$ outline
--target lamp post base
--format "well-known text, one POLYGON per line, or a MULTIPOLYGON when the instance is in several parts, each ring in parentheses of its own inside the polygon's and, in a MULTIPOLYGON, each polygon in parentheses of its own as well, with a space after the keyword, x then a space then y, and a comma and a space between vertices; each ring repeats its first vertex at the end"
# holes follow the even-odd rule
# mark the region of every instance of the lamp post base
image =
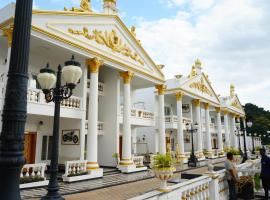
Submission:
POLYGON ((193 154, 191 154, 189 159, 188 160, 188 167, 197 167, 198 163, 198 161, 197 157, 193 154))
POLYGON ((65 200, 59 193, 58 195, 52 196, 46 196, 41 198, 41 200, 65 200))

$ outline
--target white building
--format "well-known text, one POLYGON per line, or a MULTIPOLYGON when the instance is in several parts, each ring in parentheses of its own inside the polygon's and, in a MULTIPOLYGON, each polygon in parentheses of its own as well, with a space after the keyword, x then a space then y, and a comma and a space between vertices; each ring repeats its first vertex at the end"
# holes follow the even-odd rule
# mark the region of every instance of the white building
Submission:
MULTIPOLYGON (((29 70, 27 118, 25 137, 25 155, 27 163, 50 162, 51 153, 54 107, 53 103, 47 104, 37 82, 37 73, 48 63, 56 71, 58 65, 63 63, 73 55, 82 65, 83 75, 70 99, 63 101, 61 109, 60 138, 59 146, 60 150, 59 161, 63 165, 65 161, 74 160, 87 160, 87 169, 97 176, 102 176, 101 166, 115 167, 117 164, 113 154, 118 153, 120 157, 119 169, 124 172, 138 171, 133 161, 133 155, 137 153, 165 153, 169 144, 174 152, 178 143, 182 157, 186 159, 190 150, 190 138, 185 129, 186 122, 198 122, 200 127, 196 136, 196 150, 201 159, 214 156, 213 148, 222 153, 224 146, 235 146, 236 140, 234 133, 235 127, 235 116, 244 119, 245 114, 237 97, 232 90, 230 97, 224 98, 219 97, 212 88, 207 76, 201 72, 201 64, 197 61, 188 77, 177 76, 173 79, 166 82, 160 66, 156 65, 143 48, 136 36, 135 28, 128 29, 117 14, 116 0, 104 0, 104 11, 100 13, 93 12, 89 0, 82 0, 80 8, 65 8, 61 11, 33 10, 29 70), (158 93, 154 94, 154 87, 158 88, 158 93)), ((2 112, 11 49, 15 4, 10 4, 0 10, 0 103, 2 112)))

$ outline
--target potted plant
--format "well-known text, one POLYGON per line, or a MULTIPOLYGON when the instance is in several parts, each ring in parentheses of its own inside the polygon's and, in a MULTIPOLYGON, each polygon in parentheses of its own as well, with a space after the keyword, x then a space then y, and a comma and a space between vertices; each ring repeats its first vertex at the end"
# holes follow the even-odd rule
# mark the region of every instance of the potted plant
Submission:
POLYGON ((170 190, 167 185, 167 181, 172 178, 173 174, 173 172, 175 172, 174 164, 174 160, 169 154, 163 155, 165 154, 159 154, 154 157, 153 171, 154 171, 156 178, 159 178, 157 179, 161 180, 161 185, 159 189, 157 190, 164 192, 169 192, 170 190))

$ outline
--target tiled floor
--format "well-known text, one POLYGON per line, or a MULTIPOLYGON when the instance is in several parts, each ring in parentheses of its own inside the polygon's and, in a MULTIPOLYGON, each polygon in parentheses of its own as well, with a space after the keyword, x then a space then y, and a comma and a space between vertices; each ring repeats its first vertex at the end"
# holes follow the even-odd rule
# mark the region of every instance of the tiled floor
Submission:
MULTIPOLYGON (((98 179, 78 182, 72 183, 66 183, 60 182, 60 194, 65 195, 70 195, 65 198, 68 199, 90 199, 90 196, 93 196, 92 200, 99 199, 101 195, 104 196, 100 199, 117 199, 126 199, 126 197, 133 197, 145 192, 150 191, 158 187, 159 182, 154 178, 154 174, 150 171, 139 172, 131 174, 116 174, 108 175, 98 179), (111 195, 117 195, 114 197, 111 195), (76 193, 81 193, 77 195, 76 193), (71 194, 76 194, 72 196, 71 194)), ((32 199, 39 198, 46 194, 46 188, 42 188, 21 190, 21 195, 22 199, 32 199)), ((189 170, 189 173, 201 173, 207 170, 205 168, 193 169, 190 171, 185 164, 184 166, 178 167, 177 166, 177 170, 189 170)), ((213 162, 219 162, 222 161, 218 159, 213 162)), ((203 163, 204 165, 208 163, 203 163)))

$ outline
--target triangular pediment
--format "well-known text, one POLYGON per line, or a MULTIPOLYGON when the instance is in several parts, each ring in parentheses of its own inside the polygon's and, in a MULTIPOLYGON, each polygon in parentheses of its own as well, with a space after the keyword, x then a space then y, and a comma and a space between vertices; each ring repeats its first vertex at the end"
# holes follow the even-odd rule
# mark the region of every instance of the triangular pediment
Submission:
POLYGON ((119 17, 114 15, 96 14, 92 13, 86 14, 72 14, 68 12, 53 12, 35 11, 33 14, 32 26, 33 24, 33 32, 38 32, 57 40, 60 42, 64 42, 71 46, 86 50, 89 53, 102 59, 106 62, 107 60, 110 64, 115 63, 120 65, 119 69, 127 68, 127 70, 132 70, 136 73, 137 72, 160 81, 164 81, 164 75, 145 51, 138 40, 136 38, 135 32, 131 32, 124 24, 119 17))
POLYGON ((243 114, 245 113, 240 101, 237 95, 236 95, 232 98, 231 98, 229 103, 230 109, 231 109, 239 113, 243 114))
POLYGON ((220 104, 219 98, 218 97, 212 87, 207 77, 203 72, 202 74, 194 76, 195 77, 190 78, 181 85, 181 89, 189 93, 198 97, 216 104, 220 104))

